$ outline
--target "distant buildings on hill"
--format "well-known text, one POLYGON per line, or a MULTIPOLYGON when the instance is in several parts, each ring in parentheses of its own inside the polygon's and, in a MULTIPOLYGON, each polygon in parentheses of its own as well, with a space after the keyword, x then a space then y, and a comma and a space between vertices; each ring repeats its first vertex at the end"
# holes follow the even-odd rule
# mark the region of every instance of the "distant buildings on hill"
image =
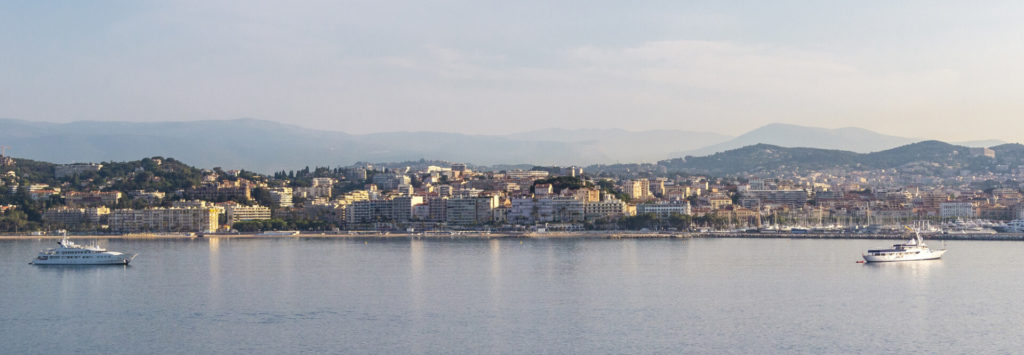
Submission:
MULTIPOLYGON (((205 232, 228 231, 241 223, 274 220, 321 229, 363 229, 618 228, 623 221, 646 219, 660 222, 656 228, 685 226, 694 223, 724 227, 745 228, 776 224, 808 225, 899 224, 921 219, 948 220, 980 218, 1005 221, 1024 217, 1023 168, 1016 167, 976 173, 963 169, 956 174, 932 175, 923 164, 909 163, 898 169, 826 169, 810 171, 780 169, 742 176, 722 177, 676 174, 650 166, 615 171, 596 169, 588 174, 578 167, 488 171, 457 163, 449 166, 428 165, 387 168, 365 165, 296 174, 278 174, 273 177, 248 174, 238 170, 205 170, 199 183, 172 189, 117 191, 108 187, 88 188, 70 184, 74 177, 93 176, 104 169, 102 163, 56 165, 53 176, 64 184, 28 182, 9 171, 0 176, 0 188, 9 193, 25 193, 32 200, 51 207, 39 212, 46 227, 131 233, 140 232, 205 232)), ((979 158, 996 158, 992 148, 970 149, 970 155, 979 158)), ((0 213, 8 213, 20 206, 3 205, 0 213)))

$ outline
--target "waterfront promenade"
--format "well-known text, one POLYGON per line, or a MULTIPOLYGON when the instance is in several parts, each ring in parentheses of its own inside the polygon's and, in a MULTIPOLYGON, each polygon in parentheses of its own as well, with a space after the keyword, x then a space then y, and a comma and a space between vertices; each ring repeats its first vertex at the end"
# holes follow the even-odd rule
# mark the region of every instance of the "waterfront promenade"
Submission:
MULTIPOLYGON (((500 238, 509 239, 521 238, 540 239, 653 239, 676 238, 737 238, 760 239, 864 239, 897 240, 908 238, 905 234, 885 233, 785 233, 731 232, 702 232, 650 231, 646 232, 630 231, 583 231, 561 232, 491 232, 469 231, 420 232, 414 233, 400 232, 347 231, 343 232, 302 232, 294 235, 270 234, 237 234, 233 233, 194 235, 179 233, 79 235, 68 235, 72 239, 181 239, 204 238, 344 238, 359 239, 363 238, 388 239, 492 239, 500 238)), ((931 240, 981 240, 1004 241, 1024 241, 1024 233, 998 233, 994 234, 926 234, 925 238, 931 240)), ((61 235, 15 235, 0 235, 0 240, 29 239, 62 239, 61 235)))

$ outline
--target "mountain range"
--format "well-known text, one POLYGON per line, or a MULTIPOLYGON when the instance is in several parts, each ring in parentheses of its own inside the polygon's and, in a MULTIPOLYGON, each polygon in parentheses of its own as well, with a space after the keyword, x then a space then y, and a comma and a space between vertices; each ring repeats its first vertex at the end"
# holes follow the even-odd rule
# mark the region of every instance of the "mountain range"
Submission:
MULTIPOLYGON (((840 150, 845 150, 860 153, 867 153, 880 151, 928 139, 902 137, 882 134, 862 128, 851 127, 831 129, 776 123, 757 128, 732 139, 693 150, 676 152, 672 156, 702 156, 758 144, 766 144, 787 147, 801 147, 840 150)), ((952 142, 952 144, 970 147, 989 147, 1007 143, 999 140, 982 140, 980 141, 952 142)))
MULTIPOLYGON (((82 162, 127 161, 149 156, 169 156, 199 167, 244 168, 264 172, 299 168, 309 165, 330 166, 347 165, 359 161, 377 162, 434 159, 463 162, 479 165, 511 164, 562 165, 583 165, 625 162, 650 162, 677 157, 706 155, 760 143, 786 147, 805 147, 849 150, 855 152, 880 151, 916 141, 915 139, 884 135, 860 128, 827 129, 779 124, 765 126, 736 137, 707 132, 672 130, 629 131, 616 129, 545 129, 519 133, 484 135, 430 132, 390 132, 357 135, 334 131, 317 130, 270 121, 251 119, 170 122, 131 122, 85 121, 66 123, 36 122, 12 119, 0 119, 0 145, 9 146, 10 156, 60 163, 82 162)), ((988 145, 998 142, 975 142, 988 145)))
POLYGON ((594 155, 594 159, 585 159, 585 163, 578 162, 572 164, 582 164, 628 162, 647 162, 673 156, 676 151, 690 151, 728 140, 734 137, 715 133, 675 130, 628 131, 620 129, 559 129, 555 128, 503 135, 502 137, 516 141, 565 143, 582 148, 594 155))
POLYGON ((837 149, 863 153, 883 150, 915 142, 915 139, 881 134, 861 128, 847 127, 849 128, 830 129, 783 124, 770 124, 755 129, 730 140, 685 152, 679 152, 675 155, 684 155, 701 156, 757 144, 767 144, 788 147, 806 147, 826 149, 837 149))

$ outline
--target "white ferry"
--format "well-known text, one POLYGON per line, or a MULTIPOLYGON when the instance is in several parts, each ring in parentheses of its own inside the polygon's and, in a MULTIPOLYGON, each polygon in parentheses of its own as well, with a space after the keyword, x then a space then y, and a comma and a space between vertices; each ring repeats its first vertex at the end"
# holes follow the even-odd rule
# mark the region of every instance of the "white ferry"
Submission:
POLYGON ((944 249, 930 249, 925 243, 917 230, 914 230, 914 239, 904 244, 894 244, 891 249, 868 250, 863 256, 866 262, 884 262, 907 261, 926 260, 939 259, 947 251, 944 249))
POLYGON ((39 254, 30 264, 41 265, 104 265, 119 264, 126 265, 133 260, 137 254, 129 254, 113 251, 109 251, 96 245, 88 246, 80 246, 65 238, 58 242, 58 247, 41 251, 39 254))

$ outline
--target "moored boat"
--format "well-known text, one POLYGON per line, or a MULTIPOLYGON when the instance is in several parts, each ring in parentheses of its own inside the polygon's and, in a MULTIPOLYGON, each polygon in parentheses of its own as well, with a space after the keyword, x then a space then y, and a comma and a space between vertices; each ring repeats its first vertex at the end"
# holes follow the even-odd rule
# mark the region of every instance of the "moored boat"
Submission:
POLYGON ((132 261, 137 254, 129 254, 113 251, 109 251, 96 245, 86 246, 79 245, 72 242, 66 238, 58 242, 59 247, 51 248, 41 251, 38 255, 30 264, 39 265, 126 265, 132 261))
POLYGON ((863 256, 866 262, 886 262, 907 261, 928 260, 939 259, 947 251, 944 249, 932 249, 927 246, 920 234, 918 230, 912 230, 914 233, 914 238, 906 243, 895 244, 889 249, 868 250, 863 256))

